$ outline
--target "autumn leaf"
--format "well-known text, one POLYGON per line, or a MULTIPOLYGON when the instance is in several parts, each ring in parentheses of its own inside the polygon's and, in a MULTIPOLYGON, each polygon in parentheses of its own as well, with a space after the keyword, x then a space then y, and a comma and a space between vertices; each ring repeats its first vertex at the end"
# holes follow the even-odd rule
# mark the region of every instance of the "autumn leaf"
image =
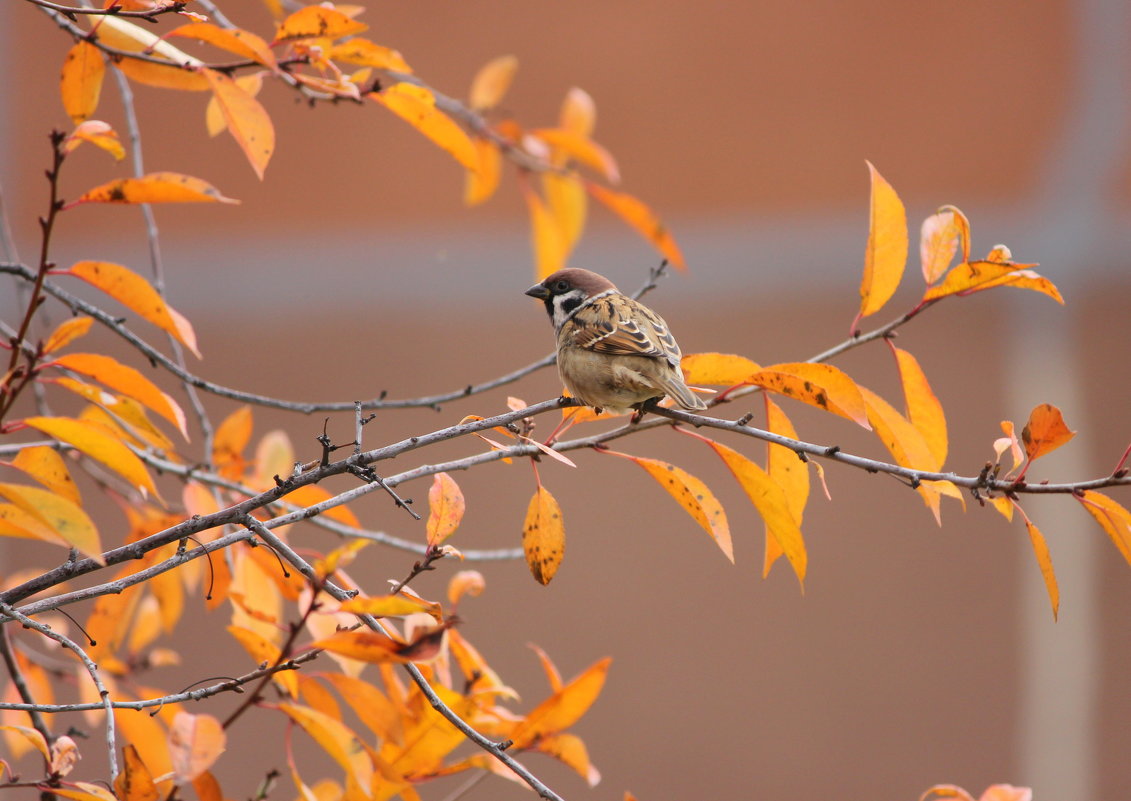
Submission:
POLYGON ((565 266, 565 261, 568 254, 563 242, 561 229, 540 195, 523 183, 522 193, 530 215, 532 244, 534 252, 536 278, 540 280, 565 266))
POLYGON ((860 290, 861 305, 858 317, 864 317, 879 311, 894 294, 901 280, 907 257, 908 247, 908 234, 904 206, 895 191, 870 162, 867 163, 871 179, 870 226, 865 255, 864 271, 860 290))
POLYGON ((317 577, 322 580, 347 567, 355 560, 358 553, 364 548, 371 544, 372 540, 354 538, 333 549, 324 557, 313 562, 314 571, 317 577))
POLYGON ((529 746, 544 737, 551 736, 567 729, 581 718, 600 694, 612 659, 607 657, 596 662, 540 704, 521 721, 512 733, 513 747, 521 749, 529 746))
POLYGON ((276 43, 306 38, 319 38, 336 39, 346 36, 364 32, 368 29, 368 25, 356 21, 341 11, 327 6, 317 5, 304 7, 291 14, 278 25, 275 38, 276 43))
POLYGON ((70 275, 83 280, 107 294, 146 320, 170 334, 201 359, 194 330, 191 323, 166 302, 147 280, 122 265, 101 261, 79 261, 69 269, 58 274, 70 275))
POLYGON ((469 105, 473 111, 481 112, 495 107, 503 98, 510 86, 518 67, 518 58, 512 55, 505 55, 494 58, 481 67, 473 79, 469 95, 469 105))
POLYGON ((758 364, 747 358, 739 355, 707 352, 687 355, 682 358, 681 365, 687 384, 700 385, 732 386, 744 383, 749 377, 762 369, 758 364))
POLYGON ((556 225, 558 234, 558 245, 563 253, 561 264, 566 263, 583 231, 587 214, 587 197, 583 184, 575 174, 561 174, 554 172, 544 172, 541 176, 543 194, 549 215, 556 225))
POLYGON ((477 153, 478 169, 465 171, 465 180, 464 203, 469 206, 481 204, 493 196, 500 182, 502 171, 502 157, 496 144, 486 139, 477 137, 472 140, 477 153))
POLYGON ((1127 562, 1131 565, 1131 512, 1109 497, 1096 491, 1088 490, 1074 496, 1102 527, 1127 562))
POLYGON ((478 151, 466 133, 446 114, 436 107, 435 97, 427 88, 402 82, 391 85, 379 92, 371 92, 367 96, 385 107, 404 120, 442 149, 446 151, 468 170, 478 170, 478 151))
POLYGON ((596 111, 595 104, 591 96, 585 91, 577 87, 572 87, 566 94, 559 111, 559 127, 589 138, 595 128, 596 118, 596 111))
POLYGON ((257 35, 248 31, 236 28, 223 28, 210 22, 194 22, 176 28, 163 35, 165 39, 181 37, 207 43, 221 49, 256 62, 272 69, 276 69, 276 59, 267 42, 257 35))
POLYGON ((143 463, 128 447, 100 426, 72 418, 62 417, 30 417, 22 421, 27 425, 71 446, 125 478, 130 485, 145 493, 156 496, 157 490, 143 463))
POLYGON ((1042 575, 1051 604, 1054 620, 1057 620, 1059 604, 1059 591, 1048 546, 1043 535, 1036 525, 1031 522, 1027 515, 1022 512, 1025 525, 1031 541, 1032 547, 1042 575))
POLYGON ((282 703, 278 708, 286 714, 306 732, 360 787, 369 788, 374 772, 373 764, 363 743, 353 731, 339 720, 309 707, 290 703, 282 703))
MULTIPOLYGON (((318 485, 309 484, 298 488, 286 494, 284 498, 287 502, 296 506, 306 508, 326 501, 334 497, 329 491, 318 485)), ((321 512, 321 516, 354 528, 361 528, 361 522, 350 508, 344 504, 331 507, 321 512)))
POLYGON ((267 112, 251 93, 230 77, 214 70, 205 69, 204 73, 212 88, 213 97, 222 114, 229 132, 243 151, 257 177, 261 180, 275 148, 275 134, 272 122, 267 112))
POLYGON ((122 770, 114 781, 114 794, 121 801, 156 801, 160 796, 151 774, 139 754, 136 746, 132 744, 126 744, 123 749, 123 763, 122 770))
POLYGON ((920 256, 924 280, 928 286, 937 282, 948 270, 961 245, 963 264, 969 260, 969 222, 963 213, 954 206, 945 206, 938 211, 925 219, 921 227, 920 242, 920 256))
POLYGON ((240 201, 225 197, 214 187, 201 179, 170 172, 158 172, 135 178, 118 179, 92 188, 75 200, 64 205, 65 210, 86 202, 139 204, 146 203, 217 202, 235 204, 240 201))
POLYGON ((249 406, 244 405, 238 408, 222 421, 216 430, 213 441, 212 461, 219 473, 229 478, 238 478, 243 474, 244 464, 243 452, 250 440, 253 424, 252 412, 249 406))
POLYGON ((78 506, 82 503, 79 491, 63 459, 55 448, 47 446, 29 446, 21 449, 13 460, 11 466, 23 471, 51 491, 78 506))
POLYGON ((76 801, 117 801, 112 793, 102 785, 84 782, 75 782, 69 786, 53 787, 52 792, 57 795, 76 801))
POLYGON ((585 187, 591 195, 644 237, 649 242, 666 258, 680 270, 686 270, 686 262, 678 245, 667 227, 651 209, 635 197, 626 193, 613 191, 591 182, 585 181, 585 187))
POLYGON ((327 56, 332 60, 380 69, 385 69, 411 75, 412 70, 399 51, 375 43, 360 37, 353 37, 346 41, 335 44, 329 49, 327 56))
POLYGON ((371 663, 395 662, 399 663, 431 661, 439 656, 442 643, 442 635, 448 626, 442 625, 418 628, 409 642, 400 642, 382 633, 369 630, 340 631, 311 643, 311 647, 320 648, 349 658, 371 663))
POLYGON ((556 154, 567 156, 593 169, 607 181, 614 184, 619 183, 620 179, 619 169, 613 156, 603 147, 586 136, 580 134, 573 130, 564 128, 542 128, 529 131, 529 135, 541 140, 552 147, 556 154))
POLYGON ((944 464, 948 449, 948 440, 945 416, 942 406, 929 384, 926 375, 913 355, 902 349, 893 346, 893 351, 896 357, 905 400, 907 418, 920 433, 934 458, 932 470, 937 471, 944 464))
POLYGON ((963 295, 988 288, 1015 272, 1036 266, 1036 264, 1005 263, 987 260, 976 260, 958 265, 948 272, 942 282, 928 289, 923 296, 923 301, 932 300, 952 295, 963 295))
MULTIPOLYGON (((237 625, 228 625, 227 630, 245 650, 257 664, 269 666, 273 666, 279 663, 281 652, 277 646, 259 633, 237 625)), ((282 670, 273 674, 272 680, 292 698, 296 698, 299 692, 297 678, 294 671, 288 670, 282 670)))
POLYGON ((213 765, 226 748, 226 736, 220 721, 210 715, 179 712, 175 717, 169 731, 168 743, 175 776, 181 782, 190 782, 213 765))
POLYGON ((728 522, 722 506, 714 495, 701 480, 673 464, 656 459, 634 456, 609 450, 601 452, 628 459, 640 466, 672 496, 712 538, 730 562, 734 563, 733 547, 728 522))
POLYGON ((1022 430, 1021 439, 1024 444, 1027 458, 1031 462, 1065 444, 1075 436, 1075 432, 1068 429, 1058 408, 1050 404, 1040 404, 1032 410, 1028 422, 1022 430))
POLYGON ((61 95, 64 108, 76 126, 93 115, 97 107, 106 66, 101 51, 87 39, 81 39, 67 52, 61 75, 61 95))
POLYGON ((110 388, 134 399, 174 425, 187 441, 188 435, 185 414, 173 398, 162 391, 136 369, 122 364, 109 356, 87 353, 77 353, 59 356, 50 364, 88 376, 110 388))
POLYGON ((851 420, 865 428, 870 428, 866 407, 858 386, 846 373, 831 365, 816 363, 801 362, 770 365, 747 377, 746 382, 800 401, 851 420))
MULTIPOLYGON (((810 482, 807 462, 800 459, 798 453, 784 446, 773 443, 767 443, 766 471, 770 477, 782 490, 788 510, 799 528, 802 523, 810 489, 810 482)), ((781 408, 766 394, 765 399, 768 431, 797 440, 797 433, 791 421, 781 408)), ((770 524, 765 522, 766 534, 764 554, 763 577, 767 576, 774 562, 785 552, 778 538, 782 535, 771 530, 770 524)))
POLYGON ((107 123, 97 120, 88 120, 79 124, 64 141, 62 147, 63 152, 68 153, 72 152, 85 141, 109 153, 118 161, 124 159, 125 151, 116 133, 107 123))
POLYGON ((397 709, 386 695, 371 683, 334 671, 322 673, 322 677, 336 689, 343 699, 358 716, 360 721, 382 740, 388 740, 398 744, 404 744, 404 722, 397 709))
POLYGON ((0 726, 0 731, 11 732, 21 737, 28 743, 29 743, 41 754, 45 761, 49 763, 51 758, 49 746, 42 734, 37 730, 29 726, 11 725, 0 726))
POLYGON ((91 317, 84 316, 67 319, 56 328, 43 344, 43 354, 49 354, 61 349, 75 340, 85 335, 89 330, 93 322, 91 317))
POLYGON ((526 561, 534 577, 539 583, 546 585, 552 580, 564 556, 565 542, 564 522, 560 508, 556 500, 546 488, 539 484, 528 506, 523 527, 523 545, 526 561))
POLYGON ((404 616, 429 611, 434 605, 422 599, 418 600, 401 595, 382 595, 384 596, 357 597, 346 600, 340 605, 340 611, 356 614, 367 614, 377 617, 404 616))
POLYGON ((433 478, 433 482, 428 494, 430 512, 426 528, 428 546, 433 547, 438 545, 451 536, 459 525, 465 510, 465 499, 457 483, 446 472, 439 472, 433 478))

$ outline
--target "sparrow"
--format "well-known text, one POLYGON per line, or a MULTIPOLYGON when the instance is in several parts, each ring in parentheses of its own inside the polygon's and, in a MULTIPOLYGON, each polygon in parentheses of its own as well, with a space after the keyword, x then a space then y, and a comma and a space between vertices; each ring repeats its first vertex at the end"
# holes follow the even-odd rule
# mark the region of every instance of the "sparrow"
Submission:
POLYGON ((685 410, 703 410, 708 406, 685 385, 680 366, 682 352, 664 320, 643 304, 619 292, 613 283, 599 274, 584 269, 568 268, 557 271, 524 293, 543 301, 557 336, 557 361, 560 377, 570 394, 586 405, 614 414, 626 413, 631 409, 642 410, 646 404, 667 396, 685 410))

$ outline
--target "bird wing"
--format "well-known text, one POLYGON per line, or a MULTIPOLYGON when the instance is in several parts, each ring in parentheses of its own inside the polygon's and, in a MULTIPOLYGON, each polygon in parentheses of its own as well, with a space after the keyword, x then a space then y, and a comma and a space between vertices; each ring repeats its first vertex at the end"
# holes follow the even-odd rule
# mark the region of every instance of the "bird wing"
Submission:
POLYGON ((678 366, 682 355, 679 347, 663 319, 646 307, 629 297, 616 294, 599 298, 577 310, 563 334, 569 336, 574 346, 600 353, 661 359, 667 361, 673 368, 678 366))

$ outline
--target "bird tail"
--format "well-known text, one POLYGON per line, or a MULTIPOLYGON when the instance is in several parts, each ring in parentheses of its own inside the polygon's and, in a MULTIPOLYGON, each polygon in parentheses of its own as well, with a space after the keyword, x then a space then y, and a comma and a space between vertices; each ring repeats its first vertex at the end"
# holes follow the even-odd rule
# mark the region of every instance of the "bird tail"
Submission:
POLYGON ((677 378, 667 381, 663 381, 660 388, 680 406, 684 409, 694 411, 707 409, 707 404, 689 389, 683 381, 677 378))

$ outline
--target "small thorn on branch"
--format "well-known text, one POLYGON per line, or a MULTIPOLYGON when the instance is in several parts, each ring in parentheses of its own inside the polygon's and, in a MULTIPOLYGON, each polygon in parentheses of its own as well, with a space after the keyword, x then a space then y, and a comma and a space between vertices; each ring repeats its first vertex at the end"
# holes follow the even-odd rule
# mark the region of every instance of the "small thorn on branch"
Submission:
MULTIPOLYGON (((840 452, 841 448, 839 445, 833 445, 825 449, 825 455, 830 457, 835 455, 840 452)), ((871 470, 871 472, 876 472, 875 470, 871 470)))
POLYGON ((754 412, 748 412, 748 413, 739 418, 735 421, 737 426, 745 426, 752 420, 754 416, 754 412))

